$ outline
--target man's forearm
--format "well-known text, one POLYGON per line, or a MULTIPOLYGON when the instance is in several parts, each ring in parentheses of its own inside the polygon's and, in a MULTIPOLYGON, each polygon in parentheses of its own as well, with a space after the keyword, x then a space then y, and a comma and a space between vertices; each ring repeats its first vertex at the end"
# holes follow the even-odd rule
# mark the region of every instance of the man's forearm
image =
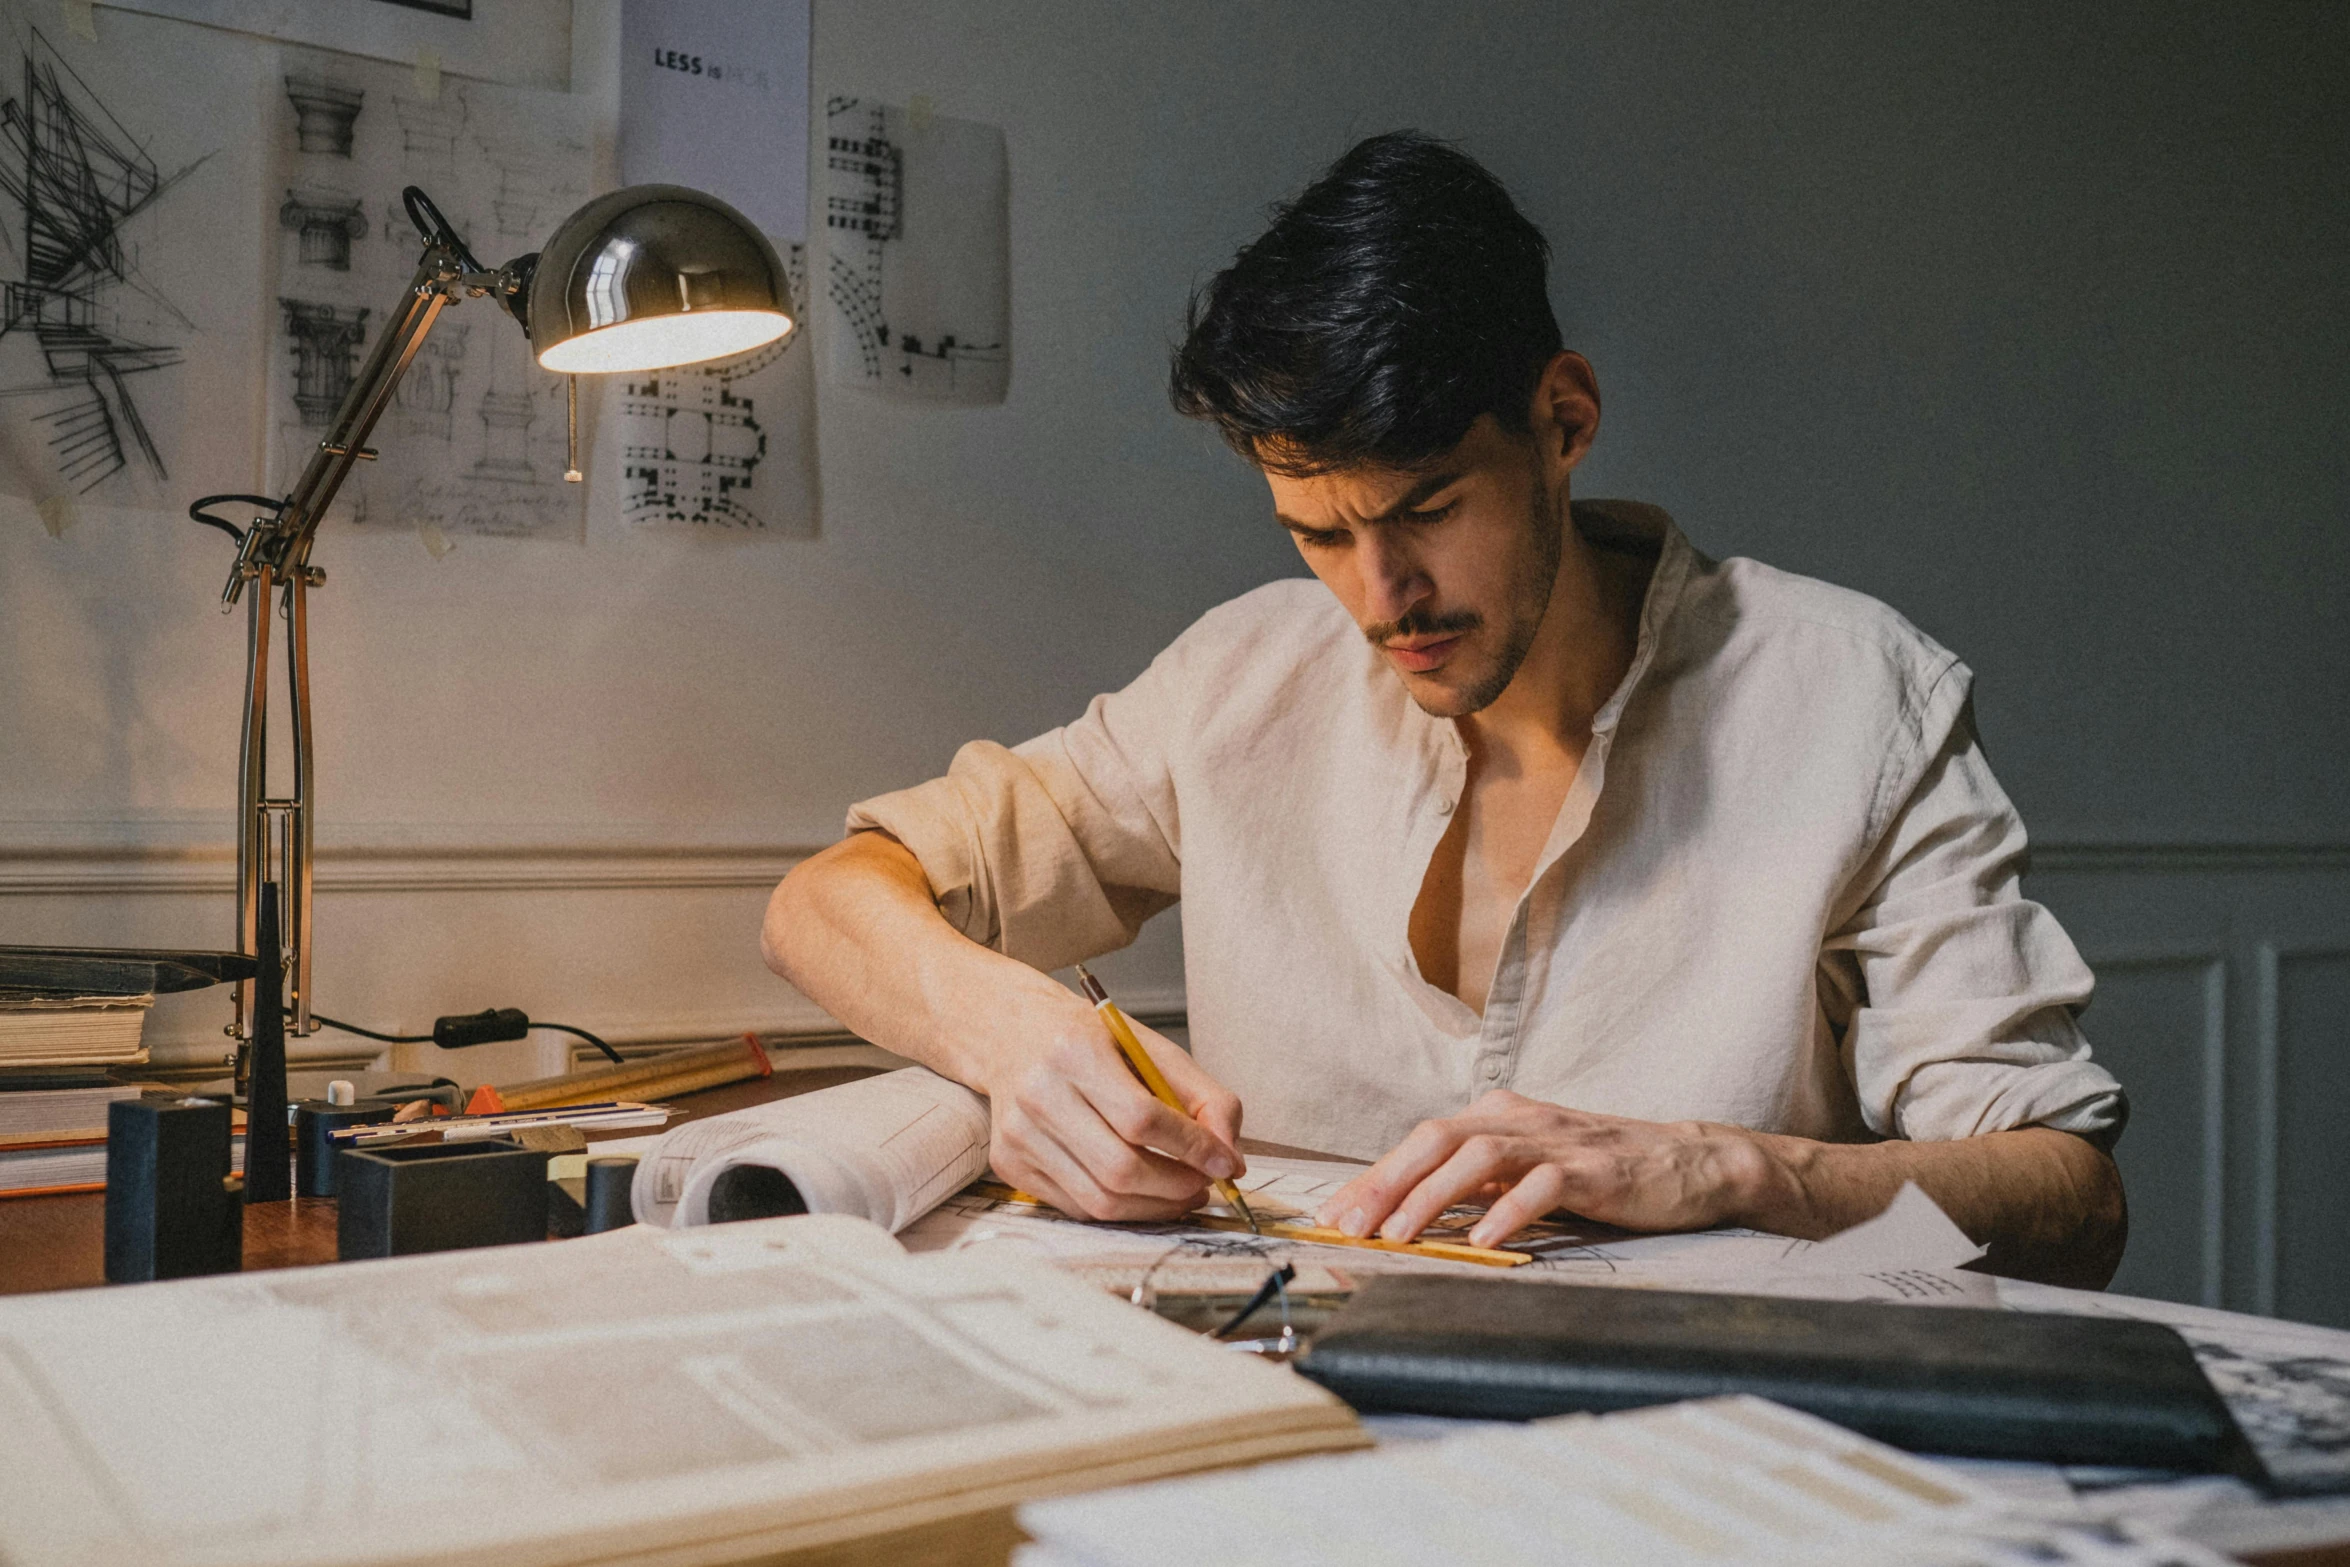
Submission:
POLYGON ((769 966, 857 1035, 985 1092, 991 1063, 984 1017, 974 1016, 973 999, 1035 989, 1040 996, 1064 1000, 1067 994, 1046 975, 968 940, 941 916, 919 861, 902 845, 881 833, 854 835, 796 867, 773 894, 762 929, 762 950, 769 966))
POLYGON ((1744 1176, 1735 1221, 1785 1235, 1820 1239, 1881 1213, 1905 1181, 1915 1181, 1972 1238, 1990 1248, 1982 1267, 1998 1274, 2101 1289, 2119 1264, 2127 1232, 2126 1207, 2119 1175, 2110 1157, 2077 1135, 2046 1128, 2027 1128, 1948 1141, 1829 1144, 1793 1137, 1739 1132, 1761 1157, 1744 1176))

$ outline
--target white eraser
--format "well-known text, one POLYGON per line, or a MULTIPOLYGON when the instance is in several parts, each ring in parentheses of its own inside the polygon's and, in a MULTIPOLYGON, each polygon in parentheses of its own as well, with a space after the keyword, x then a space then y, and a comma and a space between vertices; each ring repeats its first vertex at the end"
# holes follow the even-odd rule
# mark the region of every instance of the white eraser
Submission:
POLYGON ((326 1096, 328 1104, 334 1106, 350 1106, 355 1104, 356 1093, 354 1084, 347 1080, 333 1080, 327 1085, 326 1096))

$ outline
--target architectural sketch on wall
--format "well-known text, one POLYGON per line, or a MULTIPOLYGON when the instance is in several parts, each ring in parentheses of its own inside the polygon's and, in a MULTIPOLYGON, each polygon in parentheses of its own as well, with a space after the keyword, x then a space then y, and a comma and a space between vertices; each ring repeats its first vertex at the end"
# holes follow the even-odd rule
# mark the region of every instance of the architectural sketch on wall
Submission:
MULTIPOLYGON (((814 538, 819 530, 812 359, 805 332, 797 331, 732 360, 620 378, 606 407, 620 467, 619 517, 631 527, 684 526, 698 531, 738 533, 767 537, 814 538)), ((804 245, 783 245, 796 313, 804 321, 807 295, 804 245)))
MULTIPOLYGON (((191 479, 185 457, 206 451, 196 471, 221 472, 219 441, 242 442, 241 462, 251 462, 250 420, 191 391, 192 379, 218 376, 238 333, 253 330, 250 269, 256 250, 246 216, 219 209, 221 190, 254 164, 226 126, 236 104, 236 72, 222 72, 222 103, 175 105, 169 85, 174 63, 51 33, 24 4, 0 4, 0 489, 50 504, 146 507, 169 504, 191 479)), ((171 27, 137 17, 136 31, 171 27)))
MULTIPOLYGON (((292 483, 411 276, 423 243, 401 206, 399 191, 410 183, 423 186, 491 266, 535 249, 588 192, 587 142, 581 108, 569 97, 446 80, 436 98, 420 97, 412 71, 287 49, 279 97, 278 332, 270 379, 269 484, 281 490, 292 483)), ((583 486, 564 483, 566 425, 563 380, 538 368, 521 331, 494 303, 477 299, 446 310, 402 382, 372 462, 355 469, 337 509, 340 518, 370 529, 416 530, 426 535, 579 538, 584 515, 583 486)))
POLYGON ((1008 176, 1004 137, 999 129, 849 98, 832 98, 826 106, 825 226, 828 255, 824 293, 830 310, 827 359, 829 379, 908 398, 968 404, 1001 402, 1008 391, 1011 363, 1008 264, 1008 176))

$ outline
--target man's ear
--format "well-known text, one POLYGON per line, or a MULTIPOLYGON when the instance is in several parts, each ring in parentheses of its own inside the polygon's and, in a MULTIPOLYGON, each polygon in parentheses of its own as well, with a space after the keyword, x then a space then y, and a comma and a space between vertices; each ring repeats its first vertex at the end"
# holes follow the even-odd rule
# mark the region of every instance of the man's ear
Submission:
POLYGON ((1538 437, 1546 458, 1563 474, 1576 468, 1588 453, 1600 421, 1600 396, 1595 374, 1589 362, 1578 352, 1563 350, 1552 357, 1541 374, 1532 395, 1528 424, 1538 437))

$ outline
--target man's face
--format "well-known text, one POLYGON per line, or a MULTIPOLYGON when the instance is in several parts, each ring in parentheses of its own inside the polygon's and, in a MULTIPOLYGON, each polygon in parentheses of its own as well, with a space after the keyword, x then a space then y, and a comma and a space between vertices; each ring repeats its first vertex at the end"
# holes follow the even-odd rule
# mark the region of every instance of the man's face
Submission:
POLYGON ((1355 469, 1300 479, 1267 474, 1277 518, 1291 533, 1303 559, 1397 672, 1414 701, 1434 717, 1460 717, 1480 711, 1502 695, 1521 665, 1548 609, 1563 550, 1563 480, 1554 488, 1534 438, 1511 434, 1488 414, 1447 454, 1415 470, 1355 469))

